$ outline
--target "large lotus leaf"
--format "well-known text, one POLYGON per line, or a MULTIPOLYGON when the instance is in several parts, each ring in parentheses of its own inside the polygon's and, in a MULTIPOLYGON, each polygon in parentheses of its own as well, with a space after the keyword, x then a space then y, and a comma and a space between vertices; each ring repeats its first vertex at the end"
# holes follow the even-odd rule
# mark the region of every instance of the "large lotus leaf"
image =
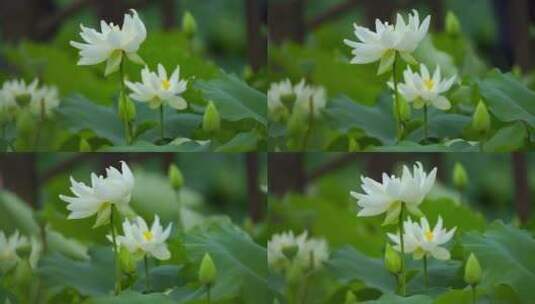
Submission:
POLYGON ((272 304, 272 296, 268 286, 267 254, 266 249, 257 244, 243 231, 226 220, 208 222, 204 226, 195 228, 185 235, 184 245, 189 256, 194 260, 200 262, 205 253, 209 253, 213 259, 218 272, 213 291, 214 299, 228 299, 240 295, 246 304, 272 304))
POLYGON ((371 258, 359 252, 352 247, 346 246, 332 253, 331 257, 327 264, 327 268, 337 280, 345 284, 355 281, 361 281, 368 287, 376 289, 386 293, 393 293, 396 289, 396 281, 392 274, 385 269, 383 260, 378 258, 371 258))
POLYGON ((485 220, 482 214, 471 209, 463 203, 460 204, 451 199, 443 197, 431 200, 426 200, 421 206, 421 210, 432 224, 436 223, 438 216, 442 217, 447 228, 457 227, 458 231, 470 231, 472 230, 483 231, 486 225, 485 220))
POLYGON ((106 295, 113 290, 115 280, 113 254, 110 246, 107 248, 101 248, 91 249, 89 253, 91 260, 83 261, 79 261, 70 259, 58 253, 53 253, 40 258, 38 270, 42 280, 53 294, 60 292, 66 288, 72 288, 78 291, 81 295, 88 296, 97 296, 106 295))
POLYGON ((535 97, 535 93, 518 80, 511 74, 503 74, 498 71, 494 71, 478 82, 481 94, 493 115, 500 120, 506 122, 511 122, 519 120, 524 121, 532 127, 535 127, 535 97))
POLYGON ((364 302, 364 303, 369 304, 432 304, 434 300, 430 297, 425 295, 416 295, 405 297, 398 296, 393 294, 387 294, 376 300, 364 302))
POLYGON ((267 99, 266 95, 250 87, 240 79, 232 75, 223 74, 218 78, 206 81, 202 80, 196 82, 195 86, 203 92, 205 98, 214 102, 222 118, 231 121, 238 121, 244 119, 253 119, 264 126, 267 125, 266 115, 267 109, 267 99))
POLYGON ((23 201, 11 192, 5 191, 0 191, 0 230, 10 234, 16 230, 25 235, 36 235, 39 231, 39 226, 34 217, 33 211, 26 202, 23 201))
POLYGON ((81 95, 73 95, 65 99, 57 110, 59 117, 68 129, 74 132, 78 132, 86 130, 92 130, 98 136, 108 140, 114 144, 125 144, 123 127, 119 119, 118 115, 114 112, 112 108, 96 104, 81 95))
POLYGON ((417 143, 409 141, 403 141, 395 145, 376 147, 373 148, 372 151, 377 152, 475 152, 480 151, 478 147, 470 143, 460 139, 456 139, 446 143, 441 144, 421 145, 417 143))
POLYGON ((521 122, 516 122, 515 124, 501 128, 488 141, 484 143, 483 147, 485 152, 512 152, 520 150, 524 145, 527 138, 527 133, 526 126, 521 122))
POLYGON ((423 270, 423 260, 416 261, 407 259, 409 269, 413 269, 417 271, 416 275, 409 280, 407 288, 409 294, 428 294, 441 293, 442 291, 452 287, 457 287, 461 288, 466 285, 459 275, 459 273, 462 268, 462 263, 458 261, 439 261, 431 258, 428 262, 428 287, 425 286, 425 282, 423 270))
MULTIPOLYGON (((457 114, 448 113, 434 109, 430 109, 428 116, 428 136, 432 138, 457 138, 471 121, 471 117, 457 114)), ((408 137, 410 140, 419 142, 424 139, 424 127, 423 126, 413 131, 408 137)))
MULTIPOLYGON (((163 292, 167 290, 184 284, 183 279, 185 275, 182 271, 184 266, 170 265, 161 265, 154 267, 150 268, 149 272, 150 282, 150 286, 152 291, 163 292)), ((135 290, 144 291, 146 284, 146 276, 144 271, 142 268, 142 263, 139 263, 138 272, 139 278, 136 282, 134 286, 135 290)))
POLYGON ((483 277, 480 285, 482 289, 491 290, 501 284, 508 285, 518 294, 518 298, 524 303, 531 303, 535 297, 535 239, 527 232, 499 222, 494 222, 484 234, 474 233, 469 233, 463 238, 462 243, 467 254, 473 252, 477 257, 481 265, 483 272, 483 277))
POLYGON ((342 132, 346 133, 352 129, 359 129, 365 131, 368 136, 376 138, 384 144, 391 144, 395 143, 396 131, 395 121, 392 112, 392 102, 390 98, 384 97, 379 99, 378 103, 374 106, 368 106, 357 103, 345 96, 339 96, 330 101, 328 107, 325 111, 327 120, 331 122, 332 126, 342 132))
POLYGON ((216 148, 216 152, 246 152, 253 151, 256 149, 259 138, 257 132, 247 132, 243 133, 239 133, 234 137, 224 144, 216 148))
POLYGON ((163 304, 171 304, 176 303, 172 298, 166 295, 161 293, 157 293, 145 294, 137 292, 131 291, 123 291, 120 295, 116 296, 112 295, 90 299, 83 303, 90 304, 150 304, 154 303, 163 304))

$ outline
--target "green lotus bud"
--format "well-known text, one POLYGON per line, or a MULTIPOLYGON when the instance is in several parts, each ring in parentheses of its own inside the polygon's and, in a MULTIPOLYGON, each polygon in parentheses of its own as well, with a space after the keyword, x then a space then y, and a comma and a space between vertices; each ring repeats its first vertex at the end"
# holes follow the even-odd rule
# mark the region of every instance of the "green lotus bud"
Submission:
POLYGON ((458 18, 452 11, 448 11, 445 22, 446 22, 446 32, 450 35, 457 35, 461 33, 461 26, 460 22, 458 18))
POLYGON ((168 172, 168 177, 173 188, 176 190, 180 189, 183 186, 184 180, 183 176, 180 170, 175 164, 171 164, 169 167, 168 172))
POLYGON ((220 130, 221 121, 220 120, 220 116, 218 111, 214 103, 210 102, 206 108, 205 111, 203 118, 203 130, 206 132, 211 133, 215 133, 220 130))
POLYGON ((204 285, 208 285, 212 284, 215 280, 217 275, 217 270, 215 265, 211 257, 208 253, 205 253, 205 254, 202 260, 199 271, 199 281, 204 285))
POLYGON ((472 253, 471 253, 466 263, 465 268, 465 273, 464 278, 465 282, 473 286, 479 284, 481 280, 482 274, 482 270, 478 260, 477 260, 476 256, 472 253))
POLYGON ((81 138, 79 144, 79 151, 82 152, 91 152, 92 150, 91 146, 88 141, 85 138, 81 138))
POLYGON ((119 116, 123 122, 125 122, 123 121, 129 122, 135 119, 136 115, 136 108, 134 102, 127 96, 123 96, 123 93, 121 92, 119 97, 118 112, 119 116))
POLYGON ((187 37, 191 39, 197 32, 198 26, 197 28, 197 23, 195 19, 192 14, 188 11, 186 11, 183 16, 182 21, 182 30, 186 35, 187 37))
POLYGON ((457 162, 454 166, 453 173, 453 183, 456 187, 460 189, 464 189, 468 183, 468 176, 466 171, 464 167, 461 163, 457 162))
POLYGON ((348 290, 345 296, 345 299, 344 304, 354 304, 358 303, 357 299, 354 293, 350 290, 348 290))
POLYGON ((486 106, 483 101, 480 101, 477 106, 473 117, 473 123, 472 121, 473 128, 477 131, 481 133, 485 133, 489 131, 491 126, 490 116, 486 106))
POLYGON ((126 273, 130 273, 131 274, 136 272, 136 268, 137 262, 135 255, 130 252, 130 251, 123 247, 119 247, 119 262, 121 266, 121 270, 126 273))
POLYGON ((397 274, 401 272, 401 257, 399 253, 393 249, 391 245, 387 243, 385 251, 384 262, 386 269, 390 272, 394 274, 397 274))

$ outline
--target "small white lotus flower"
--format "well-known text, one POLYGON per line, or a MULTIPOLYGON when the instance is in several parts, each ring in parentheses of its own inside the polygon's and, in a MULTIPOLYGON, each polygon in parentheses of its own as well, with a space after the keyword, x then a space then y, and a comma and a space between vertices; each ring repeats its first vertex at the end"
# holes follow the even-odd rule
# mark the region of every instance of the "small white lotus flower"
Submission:
POLYGON ((17 101, 18 97, 26 97, 30 98, 35 92, 37 88, 38 84, 38 79, 34 79, 30 84, 26 84, 24 80, 21 79, 17 80, 12 80, 4 82, 1 89, 2 97, 4 100, 4 104, 10 106, 14 108, 19 108, 17 101))
POLYGON ((316 270, 322 267, 323 263, 327 261, 329 257, 329 252, 327 242, 323 239, 312 238, 305 241, 299 249, 296 259, 301 266, 305 269, 312 270, 316 270))
POLYGON ((121 172, 113 167, 106 168, 106 177, 102 176, 98 176, 94 173, 91 174, 91 186, 87 186, 82 182, 78 182, 71 177, 71 190, 75 197, 60 195, 60 199, 68 203, 67 208, 71 212, 67 219, 80 219, 90 217, 97 214, 97 219, 94 227, 100 226, 109 222, 112 205, 117 207, 119 211, 125 213, 128 209, 128 205, 130 201, 134 185, 134 177, 130 169, 126 163, 122 160, 121 165, 121 172))
POLYGON ((39 115, 50 116, 53 110, 59 106, 60 102, 59 95, 57 87, 53 86, 42 86, 41 88, 35 89, 31 95, 31 98, 29 106, 31 112, 35 115, 39 115))
MULTIPOLYGON (((426 256, 431 256, 440 260, 448 260, 450 257, 450 252, 445 248, 441 246, 448 242, 453 237, 457 227, 452 228, 451 230, 443 229, 443 221, 440 215, 434 228, 431 230, 428 220, 424 216, 420 220, 420 224, 414 222, 409 218, 403 223, 404 227, 404 247, 405 253, 412 254, 414 259, 420 259, 426 256)), ((401 253, 400 237, 399 233, 396 234, 388 233, 389 237, 394 244, 393 248, 401 253)))
POLYGON ((277 83, 272 83, 269 90, 267 95, 268 99, 268 109, 270 114, 276 119, 285 114, 288 110, 285 104, 285 100, 295 98, 294 93, 293 86, 289 78, 277 83))
POLYGON ((17 253, 17 250, 21 248, 30 245, 26 237, 20 235, 19 231, 15 231, 9 238, 3 231, 0 231, 0 266, 3 270, 7 270, 13 266, 20 258, 17 253))
POLYGON ((396 51, 400 54, 402 58, 411 63, 415 61, 410 54, 415 51, 419 44, 427 34, 430 24, 431 17, 427 16, 420 24, 420 18, 417 11, 413 9, 413 14, 409 14, 408 23, 406 23, 402 16, 398 13, 396 24, 392 25, 387 22, 383 22, 377 19, 375 32, 367 28, 354 24, 354 33, 359 41, 354 41, 345 39, 344 43, 353 48, 352 53, 354 57, 351 61, 352 64, 366 64, 375 62, 381 60, 385 62, 383 72, 392 65, 395 59, 396 51))
MULTIPOLYGON (((148 255, 160 260, 166 260, 170 258, 171 254, 167 247, 166 242, 170 235, 172 227, 172 223, 171 222, 164 231, 159 218, 156 214, 153 224, 150 229, 144 219, 138 216, 133 223, 130 223, 127 218, 122 225, 124 235, 117 236, 117 241, 119 245, 124 247, 131 253, 143 255, 148 255)), ((112 241, 111 235, 108 235, 108 239, 112 241)))
POLYGON ((80 35, 85 43, 70 41, 70 45, 80 50, 81 59, 78 61, 78 65, 93 65, 101 63, 107 60, 108 62, 106 70, 106 75, 110 74, 118 70, 124 53, 132 62, 143 64, 143 61, 137 53, 141 44, 146 39, 147 33, 145 26, 139 17, 136 11, 132 9, 129 15, 125 13, 122 28, 112 23, 100 22, 101 30, 100 32, 92 28, 88 28, 82 25, 80 35))
POLYGON ((154 109, 159 107, 164 103, 166 103, 173 108, 180 110, 187 108, 187 103, 180 95, 186 91, 188 82, 185 80, 180 80, 180 68, 178 65, 169 79, 165 69, 162 64, 158 64, 158 73, 150 71, 148 67, 146 67, 141 71, 142 82, 135 83, 128 81, 125 82, 128 87, 132 90, 131 98, 140 102, 147 102, 150 108, 154 109))
MULTIPOLYGON (((400 83, 398 86, 399 93, 410 103, 417 109, 421 108, 425 105, 431 105, 441 110, 448 110, 452 107, 450 101, 445 97, 441 95, 448 91, 454 83, 456 79, 456 75, 448 79, 442 79, 440 66, 437 65, 432 78, 426 66, 421 63, 420 73, 413 72, 409 66, 404 73, 404 83, 400 83)), ((388 84, 392 87, 394 85, 388 84)))
POLYGON ((304 232, 298 236, 294 235, 293 231, 289 231, 278 234, 273 235, 270 241, 269 240, 267 245, 268 255, 268 263, 273 270, 277 271, 281 271, 287 268, 291 261, 297 254, 300 247, 302 247, 307 237, 307 233, 304 232))
POLYGON ((418 215, 422 215, 418 207, 422 202, 433 186, 435 181, 437 169, 435 168, 428 174, 425 172, 421 163, 418 162, 414 165, 412 174, 407 166, 403 166, 403 172, 401 177, 389 176, 383 172, 382 184, 368 177, 361 177, 362 183, 362 189, 365 193, 360 193, 352 191, 351 196, 355 198, 359 207, 362 208, 357 215, 363 217, 370 216, 374 216, 386 213, 385 224, 393 223, 399 216, 403 204, 409 212, 418 215))
POLYGON ((296 102, 295 106, 299 107, 302 110, 306 113, 310 113, 311 110, 314 117, 318 117, 321 113, 321 111, 325 108, 327 101, 326 90, 322 87, 311 86, 306 84, 305 79, 301 79, 303 80, 294 87, 294 92, 296 96, 296 102))

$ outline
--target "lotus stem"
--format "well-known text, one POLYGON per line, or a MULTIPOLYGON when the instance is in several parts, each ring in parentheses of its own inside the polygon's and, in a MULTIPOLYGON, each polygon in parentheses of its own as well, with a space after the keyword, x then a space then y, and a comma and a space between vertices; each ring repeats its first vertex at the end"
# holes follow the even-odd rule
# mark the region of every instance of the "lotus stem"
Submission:
MULTIPOLYGON (((126 90, 124 80, 125 73, 124 72, 124 58, 121 59, 121 60, 119 72, 120 82, 120 95, 121 101, 119 101, 119 104, 124 104, 127 102, 125 101, 126 95, 126 90)), ((124 131, 125 135, 125 139, 128 145, 130 145, 132 141, 132 137, 131 130, 130 122, 126 119, 123 119, 124 131)))
POLYGON ((304 136, 303 143, 302 151, 306 151, 306 147, 307 147, 311 132, 313 127, 314 119, 314 104, 312 98, 313 97, 310 97, 309 102, 309 110, 308 125, 304 136))
POLYGON ((400 291, 402 296, 406 296, 406 285, 405 270, 406 272, 405 265, 405 261, 404 252, 405 254, 404 245, 404 229, 403 225, 404 211, 404 205, 402 202, 401 207, 401 211, 400 211, 398 223, 400 232, 400 236, 401 258, 401 263, 400 284, 400 291))
POLYGON ((207 290, 206 296, 207 302, 209 304, 211 303, 211 284, 207 284, 206 286, 207 290))
POLYGON ((401 115, 401 111, 398 93, 398 86, 397 73, 396 69, 397 67, 399 54, 396 50, 393 66, 392 73, 394 88, 395 105, 397 126, 397 138, 398 142, 402 140, 401 139, 403 134, 403 127, 401 115))
POLYGON ((427 104, 425 105, 424 106, 424 142, 427 142, 428 138, 428 108, 427 104))
POLYGON ((163 102, 160 106, 160 134, 162 141, 165 138, 164 133, 165 133, 164 116, 164 105, 163 102))
POLYGON ((471 285, 472 289, 472 303, 475 304, 476 304, 477 298, 476 289, 476 285, 471 285))
POLYGON ((115 295, 119 294, 121 290, 121 273, 119 257, 119 253, 116 239, 115 222, 115 208, 112 204, 111 209, 110 216, 110 220, 112 239, 114 252, 115 262, 116 281, 115 284, 115 295))
POLYGON ((146 279, 145 282, 145 287, 147 292, 149 292, 151 290, 150 283, 149 264, 148 261, 148 256, 146 255, 144 255, 144 266, 146 279))
POLYGON ((429 287, 428 269, 428 266, 427 255, 424 255, 423 259, 424 275, 424 285, 426 289, 429 287))

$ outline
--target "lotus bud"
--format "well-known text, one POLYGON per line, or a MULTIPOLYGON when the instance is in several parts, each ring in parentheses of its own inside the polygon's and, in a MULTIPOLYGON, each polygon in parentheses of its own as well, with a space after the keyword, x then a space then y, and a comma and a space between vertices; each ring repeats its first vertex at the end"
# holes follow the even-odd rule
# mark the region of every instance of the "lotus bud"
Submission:
POLYGON ((81 138, 79 144, 79 152, 91 152, 92 150, 91 146, 88 141, 84 138, 81 138))
POLYGON ((345 299, 344 304, 357 304, 358 302, 356 297, 354 293, 350 290, 348 290, 345 296, 345 299))
POLYGON ((480 283, 482 275, 482 270, 478 260, 475 255, 471 253, 466 263, 465 268, 465 272, 464 279, 467 284, 474 286, 480 283))
POLYGON ((211 257, 208 253, 205 253, 205 254, 202 260, 199 271, 199 281, 204 285, 210 285, 215 281, 217 274, 217 270, 215 265, 211 257))
POLYGON ((206 108, 205 111, 203 118, 203 130, 206 132, 211 133, 215 133, 220 130, 221 121, 220 120, 220 116, 218 111, 214 103, 210 102, 206 108))
POLYGON ((481 133, 485 133, 489 131, 491 125, 490 116, 487 108, 483 101, 480 101, 477 106, 473 117, 473 123, 472 121, 473 128, 477 131, 481 133))
POLYGON ((390 244, 387 244, 386 247, 384 259, 385 266, 389 272, 394 273, 392 274, 397 274, 401 272, 401 258, 399 254, 394 250, 390 244))
POLYGON ((198 29, 197 23, 193 15, 188 11, 186 11, 183 16, 182 21, 182 30, 186 35, 190 40, 197 33, 197 29, 198 29))
POLYGON ((172 164, 169 166, 168 173, 168 177, 173 188, 176 190, 180 189, 183 185, 184 181, 183 176, 180 170, 176 165, 172 164))
POLYGON ((457 35, 461 33, 461 25, 459 20, 457 16, 451 11, 449 11, 446 16, 446 32, 450 35, 457 35))
POLYGON ((466 171, 464 167, 461 163, 457 162, 454 166, 453 173, 453 184, 458 188, 462 190, 463 189, 467 186, 468 182, 468 176, 466 171))

